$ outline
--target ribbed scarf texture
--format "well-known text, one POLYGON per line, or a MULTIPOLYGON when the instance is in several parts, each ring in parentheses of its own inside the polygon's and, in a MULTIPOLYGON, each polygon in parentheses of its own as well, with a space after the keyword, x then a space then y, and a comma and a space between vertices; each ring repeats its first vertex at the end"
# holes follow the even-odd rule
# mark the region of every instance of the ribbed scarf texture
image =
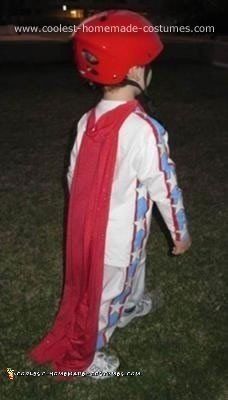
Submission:
POLYGON ((141 107, 137 100, 131 100, 108 111, 95 121, 95 108, 90 109, 86 129, 84 133, 78 155, 72 180, 67 219, 66 252, 66 264, 64 288, 61 302, 52 327, 48 333, 44 336, 40 343, 28 351, 28 357, 39 364, 49 363, 54 371, 83 371, 92 363, 96 348, 98 332, 99 311, 102 291, 105 241, 109 210, 112 185, 116 160, 119 130, 122 124, 129 114, 135 110, 137 106, 141 107))

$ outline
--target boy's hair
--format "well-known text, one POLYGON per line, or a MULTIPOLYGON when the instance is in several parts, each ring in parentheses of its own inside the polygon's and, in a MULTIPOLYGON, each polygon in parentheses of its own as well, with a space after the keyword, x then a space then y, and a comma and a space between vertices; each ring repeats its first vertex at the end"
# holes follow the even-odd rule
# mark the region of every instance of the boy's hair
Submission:
POLYGON ((102 93, 107 92, 111 92, 115 90, 116 89, 124 87, 128 84, 127 83, 124 79, 123 81, 117 84, 113 84, 113 85, 108 84, 106 85, 97 83, 90 81, 88 81, 88 84, 94 89, 99 89, 102 93))
MULTIPOLYGON (((121 82, 114 84, 110 84, 104 85, 106 84, 100 84, 89 81, 90 86, 94 87, 98 87, 102 90, 103 94, 105 92, 111 92, 115 90, 115 89, 122 88, 126 86, 130 83, 130 81, 126 76, 121 82)), ((145 83, 149 72, 152 67, 152 63, 149 63, 145 65, 145 70, 144 77, 145 83)))
POLYGON ((103 91, 106 92, 110 92, 116 89, 121 88, 126 86, 128 84, 124 81, 121 82, 117 84, 109 85, 103 85, 103 91))

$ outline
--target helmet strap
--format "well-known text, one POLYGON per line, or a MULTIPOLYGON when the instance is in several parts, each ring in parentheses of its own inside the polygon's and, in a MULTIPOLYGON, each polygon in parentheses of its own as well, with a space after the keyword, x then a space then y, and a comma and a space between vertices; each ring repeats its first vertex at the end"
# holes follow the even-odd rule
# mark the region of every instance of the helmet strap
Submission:
POLYGON ((154 112, 154 107, 152 103, 152 97, 148 91, 147 87, 146 86, 147 77, 149 72, 149 64, 147 68, 147 65, 144 71, 144 83, 145 89, 143 90, 141 86, 136 82, 128 78, 126 78, 120 83, 128 84, 137 87, 139 90, 140 88, 140 93, 141 94, 137 95, 141 97, 141 102, 143 103, 145 110, 149 113, 153 114, 154 112))
POLYGON ((150 69, 151 65, 150 64, 146 64, 144 72, 144 82, 145 90, 140 93, 141 100, 140 100, 144 107, 144 108, 148 114, 154 114, 155 112, 155 108, 153 104, 153 98, 149 92, 146 83, 147 85, 147 79, 150 69))
POLYGON ((125 78, 122 82, 136 87, 141 90, 140 91, 141 93, 139 94, 144 94, 145 96, 150 98, 151 100, 151 96, 149 94, 146 86, 148 74, 149 74, 150 66, 150 64, 146 64, 148 65, 145 65, 144 74, 144 85, 145 89, 141 89, 143 88, 136 82, 128 78, 125 78))
POLYGON ((144 91, 140 85, 136 82, 135 81, 128 78, 124 78, 124 80, 120 82, 125 84, 127 85, 131 85, 136 87, 141 90, 139 91, 142 92, 144 91))

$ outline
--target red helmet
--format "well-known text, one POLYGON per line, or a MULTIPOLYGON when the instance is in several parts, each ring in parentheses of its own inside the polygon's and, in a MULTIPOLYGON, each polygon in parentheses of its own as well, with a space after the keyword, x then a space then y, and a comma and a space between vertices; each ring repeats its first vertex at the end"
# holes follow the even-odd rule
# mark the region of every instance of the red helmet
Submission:
POLYGON ((142 66, 147 64, 157 57, 164 47, 159 37, 153 30, 153 26, 147 19, 135 12, 126 10, 111 10, 96 14, 88 18, 79 25, 73 37, 74 56, 80 73, 84 77, 94 82, 110 85, 120 83, 126 76, 130 68, 134 66, 142 66))

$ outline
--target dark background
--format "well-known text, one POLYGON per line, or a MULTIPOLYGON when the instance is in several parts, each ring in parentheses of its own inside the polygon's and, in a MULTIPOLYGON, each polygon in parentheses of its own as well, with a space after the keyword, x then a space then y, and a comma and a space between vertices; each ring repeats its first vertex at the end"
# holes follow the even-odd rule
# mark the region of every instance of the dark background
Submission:
POLYGON ((194 25, 215 25, 217 34, 225 34, 228 30, 227 18, 228 14, 228 2, 225 0, 156 0, 152 1, 148 0, 131 0, 113 1, 105 0, 87 1, 89 0, 81 1, 39 0, 2 0, 0 6, 1 24, 30 22, 42 23, 61 21, 67 20, 67 13, 62 12, 63 3, 72 9, 83 9, 85 17, 93 11, 97 11, 105 9, 118 9, 123 8, 141 11, 148 14, 147 16, 159 17, 160 23, 165 23, 169 21, 174 21, 179 24, 194 25))

